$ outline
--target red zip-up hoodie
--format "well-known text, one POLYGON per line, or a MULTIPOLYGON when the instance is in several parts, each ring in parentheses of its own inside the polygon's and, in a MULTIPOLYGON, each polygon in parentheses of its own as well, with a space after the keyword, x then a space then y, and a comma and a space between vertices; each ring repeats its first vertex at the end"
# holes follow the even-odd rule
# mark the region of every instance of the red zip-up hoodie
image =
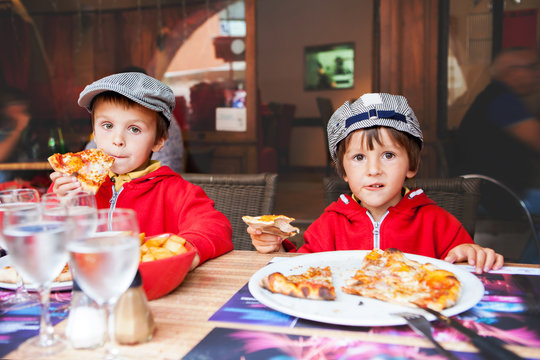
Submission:
POLYGON ((179 175, 166 166, 162 166, 156 170, 148 174, 125 183, 117 194, 114 190, 114 185, 109 176, 96 194, 97 208, 130 208, 136 210, 140 231, 149 236, 165 233, 174 233, 189 241, 197 250, 200 257, 200 263, 223 254, 233 249, 231 224, 224 214, 214 209, 214 201, 209 198, 202 188, 185 180, 179 175))
MULTIPOLYGON (((474 242, 459 221, 452 215, 445 210, 438 206, 419 189, 406 194, 396 206, 390 207, 385 215, 376 223, 367 210, 347 195, 341 195, 339 199, 328 206, 320 217, 305 231, 304 236, 305 244, 297 250, 306 253, 339 250, 370 250, 374 248, 396 248, 404 252, 437 258, 444 259, 450 250, 457 245, 474 242)), ((288 251, 295 251, 294 245, 286 240, 283 244, 288 251)))

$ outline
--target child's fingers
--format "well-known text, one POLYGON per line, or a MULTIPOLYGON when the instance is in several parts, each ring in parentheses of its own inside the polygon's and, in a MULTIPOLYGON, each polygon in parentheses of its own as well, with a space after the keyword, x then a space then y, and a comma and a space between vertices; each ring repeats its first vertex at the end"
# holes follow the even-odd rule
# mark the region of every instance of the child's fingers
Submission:
POLYGON ((259 229, 254 228, 250 226, 247 227, 247 232, 251 235, 261 235, 262 233, 263 232, 259 229))
POLYGON ((64 174, 56 171, 55 171, 50 174, 50 178, 52 182, 55 182, 55 180, 61 177, 66 174, 64 174))
MULTIPOLYGON (((58 195, 63 196, 71 191, 78 190, 82 187, 81 186, 76 177, 64 174, 63 174, 55 179, 53 187, 53 191, 58 195)), ((52 179, 52 174, 51 177, 52 179)))
POLYGON ((266 245, 255 245, 254 243, 254 245, 258 252, 265 254, 268 253, 276 252, 279 250, 280 246, 278 244, 276 247, 275 243, 273 246, 272 244, 266 245))
POLYGON ((470 259, 475 255, 474 247, 470 244, 462 244, 457 246, 450 250, 445 260, 449 262, 455 262, 468 261, 470 265, 474 265, 474 260, 470 259))
POLYGON ((504 263, 504 257, 500 254, 496 253, 496 260, 494 266, 491 268, 494 270, 498 270, 503 267, 504 263))
POLYGON ((504 259, 502 255, 498 254, 492 249, 488 248, 484 248, 476 244, 463 244, 457 246, 450 251, 444 261, 454 263, 452 262, 467 261, 469 265, 475 266, 475 273, 480 274, 486 272, 492 269, 496 270, 501 268, 504 263, 504 259))
POLYGON ((487 272, 493 269, 496 270, 500 269, 503 265, 504 263, 504 259, 502 255, 498 254, 493 250, 489 248, 484 248, 483 251, 486 255, 486 260, 483 267, 483 272, 487 272))
POLYGON ((282 239, 278 236, 270 234, 262 233, 260 234, 251 234, 252 243, 259 252, 264 253, 275 252, 279 250, 281 245, 282 239))
POLYGON ((444 259, 446 262, 453 263, 457 261, 457 255, 453 252, 449 252, 445 259, 444 259))
POLYGON ((470 262, 471 257, 474 259, 475 271, 477 274, 481 274, 484 270, 484 268, 487 264, 486 261, 487 255, 486 251, 482 250, 477 250, 473 249, 474 252, 475 250, 475 254, 469 257, 469 264, 471 261, 470 262))

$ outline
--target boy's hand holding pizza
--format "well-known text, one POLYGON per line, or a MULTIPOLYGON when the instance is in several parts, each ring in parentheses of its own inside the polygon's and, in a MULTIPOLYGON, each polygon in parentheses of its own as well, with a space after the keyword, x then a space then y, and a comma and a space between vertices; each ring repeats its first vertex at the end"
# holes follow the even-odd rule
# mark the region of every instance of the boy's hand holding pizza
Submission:
POLYGON ((261 216, 243 216, 242 219, 248 226, 247 231, 250 235, 254 247, 261 253, 268 253, 281 251, 285 251, 282 243, 285 238, 294 236, 300 232, 298 228, 291 225, 290 223, 296 219, 282 215, 263 215, 261 216))
POLYGON ((109 170, 112 166, 114 162, 114 158, 106 154, 101 149, 88 149, 80 152, 61 154, 57 153, 50 156, 48 160, 51 166, 55 171, 49 176, 53 182, 53 191, 58 195, 63 196, 72 191, 77 190, 82 190, 89 193, 95 194, 103 183, 108 175, 109 170))
POLYGON ((282 245, 283 239, 277 235, 266 233, 264 233, 259 229, 254 228, 250 226, 247 229, 247 231, 250 235, 252 242, 253 246, 261 253, 270 253, 274 252, 285 251, 282 245))
POLYGON ((54 193, 60 196, 64 196, 71 192, 80 190, 81 186, 76 177, 76 176, 55 171, 50 174, 50 178, 53 183, 53 189, 52 187, 54 193))

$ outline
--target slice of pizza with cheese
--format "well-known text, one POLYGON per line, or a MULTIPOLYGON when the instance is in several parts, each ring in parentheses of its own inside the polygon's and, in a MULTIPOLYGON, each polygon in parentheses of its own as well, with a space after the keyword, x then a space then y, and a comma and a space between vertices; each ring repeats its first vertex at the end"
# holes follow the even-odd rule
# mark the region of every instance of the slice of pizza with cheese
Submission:
MULTIPOLYGON (((15 268, 9 266, 5 266, 7 267, 0 268, 0 282, 14 284, 18 283, 19 276, 15 268)), ((70 270, 68 264, 66 264, 59 275, 52 281, 57 282, 63 282, 72 281, 72 275, 70 270)))
POLYGON ((274 293, 300 298, 316 300, 334 300, 336 297, 330 267, 325 268, 317 267, 311 267, 304 273, 297 275, 292 275, 286 276, 279 272, 272 273, 262 279, 260 285, 265 288, 274 293))
POLYGON ((76 176, 81 185, 82 189, 87 192, 95 194, 106 179, 110 169, 114 162, 114 158, 108 155, 99 149, 88 149, 80 152, 61 154, 57 153, 50 156, 48 160, 53 169, 56 171, 76 176))
POLYGON ((280 236, 284 238, 291 237, 299 233, 300 232, 299 228, 293 226, 289 223, 296 219, 282 215, 263 215, 261 216, 243 216, 242 218, 245 223, 250 226, 254 228, 259 229, 263 232, 272 234, 280 236))
POLYGON ((360 267, 352 277, 346 281, 346 286, 341 289, 346 293, 353 294, 408 306, 418 305, 440 311, 456 304, 460 292, 461 286, 459 281, 454 274, 449 271, 441 269, 430 263, 423 264, 407 258, 399 249, 388 249, 384 251, 375 249, 365 256, 360 267))

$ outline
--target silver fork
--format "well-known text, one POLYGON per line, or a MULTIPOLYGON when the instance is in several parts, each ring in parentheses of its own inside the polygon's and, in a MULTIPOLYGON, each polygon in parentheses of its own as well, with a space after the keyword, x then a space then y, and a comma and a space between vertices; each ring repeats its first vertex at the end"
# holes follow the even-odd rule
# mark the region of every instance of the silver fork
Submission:
POLYGON ((434 338, 432 334, 432 328, 430 323, 424 316, 420 314, 403 312, 404 313, 396 313, 392 315, 400 316, 405 319, 410 327, 417 333, 422 335, 430 341, 435 347, 437 351, 448 359, 455 360, 459 360, 456 356, 447 350, 442 347, 434 338))

